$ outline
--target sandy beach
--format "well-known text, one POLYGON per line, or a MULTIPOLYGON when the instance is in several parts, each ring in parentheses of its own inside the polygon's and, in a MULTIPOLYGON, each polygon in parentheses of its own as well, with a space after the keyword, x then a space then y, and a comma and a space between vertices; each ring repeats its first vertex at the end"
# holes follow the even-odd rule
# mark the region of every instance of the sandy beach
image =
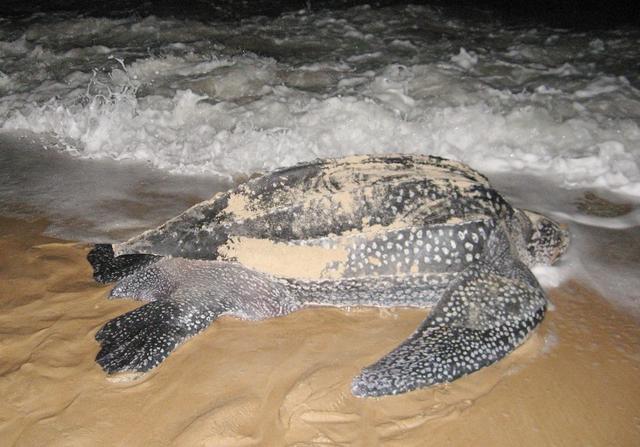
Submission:
POLYGON ((225 318, 182 346, 155 371, 135 382, 109 380, 94 360, 98 347, 93 335, 108 320, 140 305, 132 300, 107 301, 108 288, 94 283, 85 257, 89 247, 42 236, 46 221, 28 222, 4 218, 0 220, 0 396, 0 438, 6 446, 154 445, 159 446, 313 446, 318 445, 391 446, 458 445, 527 446, 631 446, 640 445, 640 323, 575 281, 549 291, 554 306, 539 329, 524 345, 503 361, 453 383, 393 397, 360 400, 349 393, 351 378, 362 368, 401 342, 424 319, 425 311, 361 309, 346 312, 334 309, 310 309, 269 321, 249 322, 225 318))
MULTIPOLYGON (((270 446, 640 447, 640 29, 633 11, 601 1, 596 8, 582 2, 463 2, 384 0, 155 1, 11 0, 0 12, 0 447, 85 446, 270 446), (95 283, 87 255, 95 243, 111 244, 115 251, 192 258, 225 256, 259 272, 297 279, 339 278, 351 271, 381 272, 394 281, 410 281, 389 289, 408 304, 418 304, 415 282, 421 267, 457 275, 466 266, 499 254, 510 274, 524 273, 502 257, 500 235, 481 243, 486 217, 507 216, 510 210, 474 172, 481 173, 511 206, 540 213, 569 229, 569 248, 554 266, 532 265, 557 254, 539 243, 558 233, 543 225, 530 232, 526 213, 510 220, 509 243, 537 277, 551 302, 544 320, 521 346, 499 362, 456 381, 392 397, 357 399, 350 391, 353 377, 404 341, 424 321, 428 309, 312 308, 267 321, 243 321, 225 316, 175 350, 161 365, 142 377, 108 376, 95 359, 101 347, 94 336, 107 322, 143 304, 129 299, 107 299, 112 286, 95 283), (378 166, 354 163, 344 170, 288 169, 300 163, 365 155, 386 157, 378 166), (130 238, 157 227, 220 192, 223 199, 165 227, 154 251, 139 250, 154 237, 130 238), (451 169, 424 169, 403 162, 404 156, 440 156, 451 169), (223 192, 280 167, 280 171, 252 193, 223 192), (427 242, 420 240, 443 221, 467 224, 427 242)), ((169 287, 171 272, 178 273, 186 298, 217 295, 217 305, 195 310, 207 318, 219 312, 241 311, 259 290, 257 275, 229 275, 230 285, 207 282, 218 264, 194 262, 188 276, 182 260, 167 259, 160 287, 169 287)), ((523 294, 500 279, 503 307, 535 315, 543 300, 523 294)), ((154 361, 167 337, 159 336, 146 351, 120 360, 154 361)), ((467 307, 472 325, 501 312, 493 307, 467 307)), ((177 302, 159 306, 158 316, 174 316, 194 303, 177 302)), ((480 284, 494 292, 496 283, 474 280, 460 291, 460 303, 480 284)), ((325 288, 309 291, 308 304, 324 303, 325 288)), ((462 344, 452 362, 469 363, 478 350, 461 358, 462 344)), ((192 314, 178 332, 201 327, 192 314)), ((288 310, 281 295, 270 309, 288 310)), ((445 311, 459 317, 456 303, 445 311)), ((270 304, 258 299, 254 311, 270 304)), ((563 236, 551 246, 565 247, 563 236)))

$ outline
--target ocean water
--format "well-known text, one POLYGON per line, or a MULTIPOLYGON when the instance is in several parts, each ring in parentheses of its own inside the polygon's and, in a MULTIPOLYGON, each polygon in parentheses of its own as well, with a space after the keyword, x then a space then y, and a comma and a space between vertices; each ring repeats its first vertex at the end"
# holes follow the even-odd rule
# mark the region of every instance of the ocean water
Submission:
POLYGON ((623 26, 589 31, 502 21, 489 14, 457 15, 442 7, 403 5, 317 9, 309 1, 306 8, 238 18, 223 6, 218 15, 179 14, 175 17, 136 12, 108 16, 47 12, 0 19, 0 213, 50 219, 50 233, 76 241, 116 241, 156 224, 252 173, 311 159, 363 153, 428 153, 460 160, 485 173, 515 204, 546 212, 570 225, 573 236, 572 250, 560 266, 538 272, 549 286, 575 276, 587 281, 618 303, 638 308, 638 240, 640 180, 640 30, 623 26), (587 192, 628 207, 619 215, 594 216, 579 205, 587 192))

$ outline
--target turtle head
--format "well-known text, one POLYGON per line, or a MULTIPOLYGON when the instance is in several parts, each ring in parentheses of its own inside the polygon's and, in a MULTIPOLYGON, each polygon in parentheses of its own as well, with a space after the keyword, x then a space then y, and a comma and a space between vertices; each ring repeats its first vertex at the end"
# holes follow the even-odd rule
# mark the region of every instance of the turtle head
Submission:
POLYGON ((517 210, 517 219, 519 222, 524 245, 522 254, 529 260, 531 264, 544 264, 551 265, 567 250, 570 238, 567 227, 554 221, 543 215, 527 210, 517 210))

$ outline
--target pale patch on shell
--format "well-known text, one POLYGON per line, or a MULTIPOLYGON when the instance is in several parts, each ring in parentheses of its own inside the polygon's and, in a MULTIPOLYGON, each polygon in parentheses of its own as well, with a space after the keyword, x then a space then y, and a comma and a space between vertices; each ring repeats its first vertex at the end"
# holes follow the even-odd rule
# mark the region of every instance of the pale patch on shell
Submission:
POLYGON ((239 219, 245 219, 250 218, 255 216, 255 213, 249 209, 249 204, 250 202, 245 194, 241 193, 232 193, 229 197, 227 205, 226 210, 231 213, 239 219))
POLYGON ((238 237, 231 240, 219 250, 224 257, 236 261, 249 268, 279 277, 310 279, 337 278, 341 275, 340 267, 336 269, 335 265, 342 266, 347 260, 347 249, 343 247, 330 247, 286 244, 265 239, 238 237))

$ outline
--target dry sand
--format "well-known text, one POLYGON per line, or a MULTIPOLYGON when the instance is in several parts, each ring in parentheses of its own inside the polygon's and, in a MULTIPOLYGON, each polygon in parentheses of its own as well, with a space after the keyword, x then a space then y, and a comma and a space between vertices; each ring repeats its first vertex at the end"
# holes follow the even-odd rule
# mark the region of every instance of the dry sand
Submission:
POLYGON ((264 322, 246 322, 225 318, 181 347, 154 372, 135 382, 110 382, 94 360, 98 347, 93 334, 108 320, 139 305, 132 301, 107 301, 107 287, 94 284, 85 258, 87 247, 43 237, 44 222, 28 223, 0 218, 0 446, 151 446, 343 445, 366 446, 640 446, 640 324, 576 282, 549 292, 555 306, 536 333, 509 358, 449 385, 378 399, 359 399, 349 395, 351 376, 406 338, 424 317, 425 311, 360 309, 349 313, 333 309, 311 309, 264 322))

